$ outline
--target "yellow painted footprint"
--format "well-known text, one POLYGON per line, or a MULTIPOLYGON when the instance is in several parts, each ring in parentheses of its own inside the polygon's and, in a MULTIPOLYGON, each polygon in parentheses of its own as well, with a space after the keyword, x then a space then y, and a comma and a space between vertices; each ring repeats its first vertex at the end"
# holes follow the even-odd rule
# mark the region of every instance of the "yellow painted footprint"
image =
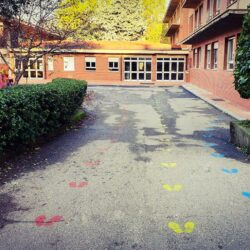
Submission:
POLYGON ((184 230, 182 229, 178 223, 174 222, 170 222, 169 221, 168 226, 174 233, 178 234, 185 233, 189 234, 193 232, 195 229, 195 223, 191 221, 187 221, 189 222, 186 222, 184 226, 184 230))
POLYGON ((169 184, 165 184, 163 185, 163 189, 164 189, 170 192, 178 192, 182 189, 182 185, 178 184, 176 184, 173 186, 167 185, 169 184))
POLYGON ((174 162, 170 162, 168 163, 161 163, 161 166, 164 167, 171 168, 175 168, 177 165, 178 164, 174 162))

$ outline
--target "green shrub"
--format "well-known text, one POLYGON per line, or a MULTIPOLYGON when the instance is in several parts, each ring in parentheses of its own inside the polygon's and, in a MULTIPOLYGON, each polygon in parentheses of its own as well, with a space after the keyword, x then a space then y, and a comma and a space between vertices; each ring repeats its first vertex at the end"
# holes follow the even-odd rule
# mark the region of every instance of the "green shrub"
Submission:
POLYGON ((235 89, 240 93, 241 97, 246 99, 250 97, 250 4, 248 7, 248 11, 244 18, 243 27, 243 29, 238 42, 238 45, 236 53, 236 65, 234 74, 235 76, 235 89))
POLYGON ((55 79, 50 83, 42 85, 22 85, 11 88, 8 88, 0 91, 0 152, 17 145, 27 145, 36 141, 40 137, 52 133, 69 122, 70 118, 81 105, 87 88, 87 82, 70 79, 55 79))

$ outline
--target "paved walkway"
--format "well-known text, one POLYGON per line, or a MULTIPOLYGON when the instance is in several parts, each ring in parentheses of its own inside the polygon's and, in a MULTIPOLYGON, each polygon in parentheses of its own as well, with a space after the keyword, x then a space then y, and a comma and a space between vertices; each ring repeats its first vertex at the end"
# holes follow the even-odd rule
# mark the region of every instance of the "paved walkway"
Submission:
POLYGON ((82 249, 157 249, 198 249, 250 249, 250 171, 248 158, 228 143, 229 137, 228 125, 231 118, 220 112, 201 100, 193 96, 180 87, 156 88, 90 88, 90 97, 87 102, 89 117, 83 124, 50 142, 33 153, 24 155, 8 163, 9 170, 0 177, 6 182, 0 189, 0 249, 82 249))

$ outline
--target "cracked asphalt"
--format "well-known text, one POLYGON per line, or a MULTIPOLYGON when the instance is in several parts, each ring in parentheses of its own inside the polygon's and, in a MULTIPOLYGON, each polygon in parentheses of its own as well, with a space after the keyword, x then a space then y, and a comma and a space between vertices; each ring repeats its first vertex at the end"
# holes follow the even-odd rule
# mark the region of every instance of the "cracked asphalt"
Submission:
POLYGON ((88 98, 83 106, 87 113, 87 118, 81 124, 43 145, 33 152, 26 153, 7 162, 1 175, 0 206, 0 249, 6 250, 13 249, 78 249, 82 250, 89 249, 113 250, 118 249, 163 249, 167 250, 184 249, 228 249, 237 250, 250 249, 250 163, 246 156, 229 143, 229 123, 232 119, 186 91, 182 87, 146 88, 90 87, 88 98))

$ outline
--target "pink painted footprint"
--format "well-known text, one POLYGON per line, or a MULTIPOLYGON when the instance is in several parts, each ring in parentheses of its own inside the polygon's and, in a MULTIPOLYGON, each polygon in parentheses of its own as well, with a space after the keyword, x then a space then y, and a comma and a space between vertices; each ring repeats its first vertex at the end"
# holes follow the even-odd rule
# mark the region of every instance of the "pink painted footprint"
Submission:
POLYGON ((88 186, 88 182, 81 182, 78 184, 75 182, 70 182, 69 185, 71 188, 82 188, 88 186))
POLYGON ((84 166, 91 167, 99 166, 100 164, 100 160, 96 160, 98 161, 87 161, 83 163, 84 166))
POLYGON ((58 215, 57 215, 53 217, 47 221, 46 222, 46 217, 45 215, 41 215, 37 217, 36 216, 35 223, 37 227, 48 227, 54 225, 56 223, 62 222, 63 221, 63 217, 58 215))

